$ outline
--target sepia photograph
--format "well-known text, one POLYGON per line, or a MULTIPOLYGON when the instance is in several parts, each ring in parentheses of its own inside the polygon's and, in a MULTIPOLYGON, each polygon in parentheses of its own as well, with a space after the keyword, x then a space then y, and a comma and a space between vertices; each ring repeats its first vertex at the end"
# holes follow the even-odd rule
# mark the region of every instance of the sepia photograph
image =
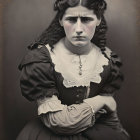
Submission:
POLYGON ((1 0, 0 5, 0 140, 139 140, 140 132, 140 1, 138 0, 44 0, 1 0))

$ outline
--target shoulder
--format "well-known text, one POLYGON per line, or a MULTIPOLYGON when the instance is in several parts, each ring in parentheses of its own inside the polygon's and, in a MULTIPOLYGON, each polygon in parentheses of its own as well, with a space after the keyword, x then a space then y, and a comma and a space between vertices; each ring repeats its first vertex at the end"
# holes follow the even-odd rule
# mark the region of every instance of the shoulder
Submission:
POLYGON ((105 51, 104 52, 106 56, 110 61, 113 65, 117 65, 118 67, 122 66, 122 61, 119 55, 115 52, 110 49, 111 48, 105 47, 105 51))
POLYGON ((30 64, 36 63, 40 64, 38 63, 51 63, 51 59, 50 54, 46 46, 44 45, 38 45, 38 46, 32 49, 28 49, 28 52, 27 53, 23 58, 21 62, 18 67, 20 71, 21 70, 22 70, 23 67, 30 64))
POLYGON ((109 60, 109 64, 110 70, 111 74, 110 72, 111 76, 110 74, 110 79, 119 79, 117 78, 121 79, 122 82, 124 79, 124 77, 121 71, 122 64, 122 60, 121 59, 119 55, 118 57, 118 54, 113 51, 107 47, 106 47, 104 52, 106 56, 109 60))
POLYGON ((19 69, 22 70, 20 78, 20 85, 22 93, 22 95, 31 101, 35 100, 41 97, 47 97, 52 96, 52 95, 57 93, 57 91, 55 88, 55 78, 54 71, 49 52, 46 47, 47 46, 37 46, 36 48, 32 49, 30 49, 23 59, 19 66, 19 69))

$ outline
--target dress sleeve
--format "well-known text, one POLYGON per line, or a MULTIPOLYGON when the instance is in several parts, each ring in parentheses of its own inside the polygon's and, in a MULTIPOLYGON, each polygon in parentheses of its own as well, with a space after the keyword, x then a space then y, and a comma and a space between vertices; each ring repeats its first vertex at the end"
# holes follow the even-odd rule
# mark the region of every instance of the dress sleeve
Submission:
POLYGON ((92 107, 87 104, 88 103, 74 104, 69 106, 61 104, 61 102, 62 101, 58 100, 57 96, 54 95, 51 97, 44 98, 37 100, 38 108, 38 115, 41 115, 41 118, 44 124, 54 132, 58 134, 62 134, 69 135, 75 134, 85 130, 86 129, 92 126, 94 126, 93 125, 95 121, 95 115, 93 110, 92 107))
MULTIPOLYGON (((49 60, 46 54, 44 52, 44 50, 33 50, 27 54, 21 64, 20 64, 19 68, 21 71, 20 84, 22 95, 28 99, 29 101, 33 101, 38 99, 42 97, 50 97, 53 95, 58 95, 58 93, 55 82, 55 78, 53 73, 53 69, 52 65, 49 60), (44 54, 45 56, 43 57, 44 54)), ((43 49, 42 47, 41 49, 43 49)))
POLYGON ((102 95, 114 95, 115 92, 120 89, 121 86, 124 79, 123 74, 122 75, 120 68, 121 70, 122 63, 120 57, 117 56, 119 55, 115 54, 117 53, 111 52, 109 57, 110 61, 109 60, 110 69, 110 73, 100 93, 102 95))

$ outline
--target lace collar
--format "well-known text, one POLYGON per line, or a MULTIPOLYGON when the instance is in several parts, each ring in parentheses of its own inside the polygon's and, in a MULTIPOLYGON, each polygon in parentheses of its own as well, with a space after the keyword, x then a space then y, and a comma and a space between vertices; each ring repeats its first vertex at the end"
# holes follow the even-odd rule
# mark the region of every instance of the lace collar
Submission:
POLYGON ((99 83, 101 82, 101 77, 100 75, 103 71, 103 66, 108 65, 108 61, 109 61, 102 53, 100 49, 95 45, 93 43, 93 47, 91 51, 86 55, 80 55, 82 66, 82 75, 79 75, 79 55, 75 54, 74 54, 65 48, 62 41, 60 40, 54 48, 52 53, 49 45, 46 45, 50 53, 50 55, 55 66, 55 71, 61 73, 64 79, 63 82, 64 86, 68 88, 70 87, 89 86, 90 84, 90 82, 99 83))

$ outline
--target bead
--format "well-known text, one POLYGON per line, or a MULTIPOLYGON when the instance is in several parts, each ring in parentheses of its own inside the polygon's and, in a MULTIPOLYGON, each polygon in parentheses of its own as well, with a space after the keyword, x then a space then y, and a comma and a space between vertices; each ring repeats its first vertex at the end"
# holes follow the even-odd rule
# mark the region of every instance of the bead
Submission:
POLYGON ((81 96, 78 94, 75 96, 78 98, 81 96))
POLYGON ((80 70, 79 75, 82 75, 82 72, 80 70))

